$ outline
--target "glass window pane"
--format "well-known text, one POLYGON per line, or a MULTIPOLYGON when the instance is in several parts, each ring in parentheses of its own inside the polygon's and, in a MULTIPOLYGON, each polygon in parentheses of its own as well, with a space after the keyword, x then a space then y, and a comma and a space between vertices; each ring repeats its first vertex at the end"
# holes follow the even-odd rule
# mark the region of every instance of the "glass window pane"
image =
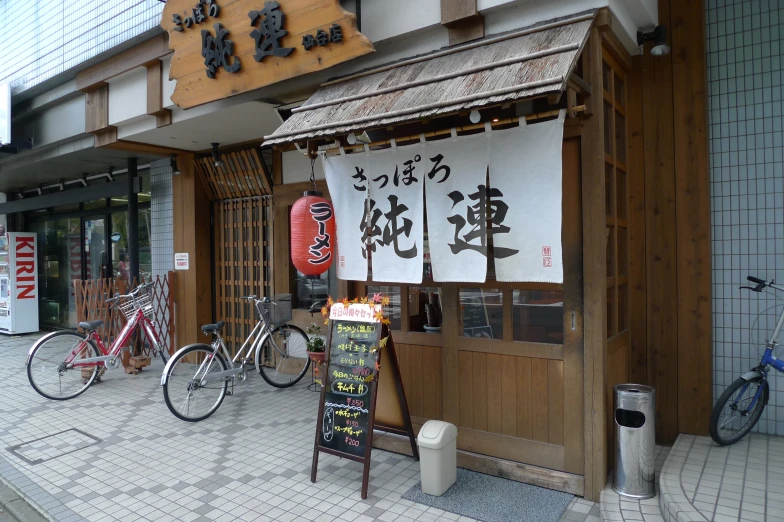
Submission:
POLYGON ((626 228, 622 227, 617 227, 618 257, 617 255, 618 276, 626 275, 628 271, 628 232, 626 228))
POLYGON ((625 117, 619 113, 615 112, 615 157, 619 160, 625 163, 626 159, 626 138, 625 117))
POLYGON ((307 310, 314 306, 319 309, 325 305, 328 297, 332 294, 330 287, 329 275, 334 269, 334 267, 328 271, 315 277, 308 277, 296 270, 295 282, 296 294, 292 296, 294 301, 293 305, 295 309, 302 309, 307 310))
POLYGON ((615 76, 614 81, 614 95, 616 103, 622 107, 626 106, 625 105, 625 86, 622 80, 617 76, 615 76))
POLYGON ((434 333, 440 332, 442 322, 441 289, 437 287, 409 287, 409 330, 422 332, 426 331, 434 333))
POLYGON ((463 337, 476 337, 492 339, 503 339, 503 294, 501 289, 465 288, 460 290, 461 327, 463 337))
POLYGON ((604 148, 606 154, 613 155, 613 117, 614 111, 612 105, 606 101, 604 103, 604 148))
POLYGON ((612 78, 612 70, 606 62, 603 62, 602 66, 603 80, 603 86, 604 90, 610 93, 612 85, 611 86, 612 78))
POLYGON ((627 182, 626 184, 627 174, 623 171, 616 168, 616 178, 615 183, 617 218, 622 219, 627 219, 627 182))
POLYGON ((618 329, 619 333, 628 329, 628 285, 620 285, 618 288, 618 329))
POLYGON ((105 219, 101 218, 95 219, 90 219, 86 218, 84 221, 84 235, 87 275, 87 279, 93 279, 106 278, 112 276, 104 272, 107 265, 107 255, 105 239, 105 219))
POLYGON ((386 286, 372 285, 367 287, 368 296, 372 297, 374 294, 379 293, 390 298, 390 305, 384 308, 384 313, 388 316, 391 321, 391 330, 401 330, 401 298, 400 287, 394 286, 386 286))
POLYGON ((106 208, 107 204, 106 203, 106 199, 100 199, 83 203, 84 210, 90 210, 106 208))
POLYGON ((75 297, 73 281, 82 278, 82 256, 80 227, 81 223, 80 218, 67 218, 35 223, 31 228, 38 234, 39 284, 39 309, 41 324, 52 327, 76 328, 77 324, 75 297))
POLYGON ((514 341, 520 341, 563 344, 563 291, 549 292, 522 290, 513 290, 513 325, 514 341))
POLYGON ((613 177, 613 168, 611 164, 606 164, 605 171, 605 194, 606 216, 611 217, 613 216, 613 207, 614 197, 613 190, 614 186, 613 177))
POLYGON ((614 242, 614 227, 608 225, 606 228, 607 237, 606 250, 607 277, 612 277, 615 275, 614 242))

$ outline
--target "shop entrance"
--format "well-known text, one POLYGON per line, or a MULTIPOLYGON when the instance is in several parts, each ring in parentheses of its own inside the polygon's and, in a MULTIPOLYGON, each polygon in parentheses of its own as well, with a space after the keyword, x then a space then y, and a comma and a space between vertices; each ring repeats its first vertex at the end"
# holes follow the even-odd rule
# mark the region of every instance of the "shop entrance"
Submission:
MULTIPOLYGON (((534 465, 563 473, 559 489, 581 492, 584 469, 583 338, 582 262, 581 145, 579 136, 569 137, 568 126, 563 144, 563 220, 562 239, 564 266, 564 284, 524 283, 496 283, 491 272, 485 284, 429 283, 426 264, 424 286, 403 285, 355 284, 355 295, 382 293, 391 297, 393 334, 408 403, 416 431, 429 419, 445 420, 458 426, 458 448, 470 453, 534 465), (443 320, 439 331, 432 330, 427 304, 440 303, 443 320)), ((491 472, 492 461, 466 458, 461 466, 491 472)))

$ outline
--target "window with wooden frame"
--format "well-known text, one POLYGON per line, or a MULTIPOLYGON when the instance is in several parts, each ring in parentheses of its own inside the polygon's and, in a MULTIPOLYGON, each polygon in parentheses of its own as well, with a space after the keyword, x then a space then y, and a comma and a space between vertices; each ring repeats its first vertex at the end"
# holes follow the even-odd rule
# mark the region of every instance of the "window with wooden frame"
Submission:
POLYGON ((628 146, 626 112, 627 103, 626 74, 621 66, 609 53, 605 52, 603 62, 604 132, 605 174, 606 229, 607 237, 606 249, 607 275, 607 337, 611 338, 629 329, 629 277, 628 186, 627 153, 628 146))

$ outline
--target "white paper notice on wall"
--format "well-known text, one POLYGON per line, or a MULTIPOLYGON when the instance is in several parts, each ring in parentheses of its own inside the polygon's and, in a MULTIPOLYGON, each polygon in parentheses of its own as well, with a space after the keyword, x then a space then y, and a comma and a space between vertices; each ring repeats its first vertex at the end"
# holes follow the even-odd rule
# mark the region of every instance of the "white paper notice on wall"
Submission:
POLYGON ((496 280, 506 282, 536 282, 563 283, 563 265, 561 239, 562 217, 562 146, 565 111, 561 110, 557 119, 527 126, 522 117, 519 128, 492 132, 490 140, 490 164, 489 168, 491 233, 493 234, 496 280))
POLYGON ((342 280, 366 281, 368 274, 368 262, 364 251, 365 207, 367 195, 367 166, 368 156, 364 154, 339 155, 330 157, 321 155, 327 183, 335 212, 337 240, 337 277, 342 280))
POLYGON ((484 134, 462 137, 456 137, 428 143, 426 150, 427 169, 426 186, 428 236, 433 278, 435 282, 485 282, 487 269, 486 197, 486 186, 488 137, 484 134))
POLYGON ((373 280, 380 282, 421 284, 423 275, 424 195, 424 177, 427 172, 423 146, 417 145, 408 146, 398 149, 393 143, 393 148, 370 153, 368 182, 369 186, 368 231, 370 243, 367 247, 370 251, 373 280))
POLYGON ((175 261, 175 270, 189 270, 189 253, 174 253, 175 261))

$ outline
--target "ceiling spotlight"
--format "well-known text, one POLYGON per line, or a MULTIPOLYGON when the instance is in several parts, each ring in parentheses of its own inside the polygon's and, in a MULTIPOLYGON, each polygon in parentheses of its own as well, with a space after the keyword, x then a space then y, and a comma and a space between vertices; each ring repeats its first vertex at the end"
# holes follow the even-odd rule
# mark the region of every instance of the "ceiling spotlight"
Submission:
POLYGON ((211 143, 212 147, 212 157, 215 168, 224 166, 224 162, 221 160, 220 153, 218 149, 220 143, 211 143))
POLYGON ((170 167, 172 171, 173 175, 180 175, 181 171, 178 167, 177 163, 177 159, 176 155, 172 155, 170 158, 170 167))
POLYGON ((469 115, 469 119, 472 123, 476 124, 480 122, 481 118, 481 116, 478 110, 472 110, 469 115))
POLYGON ((658 25, 653 31, 645 33, 638 31, 637 34, 637 42, 639 46, 642 46, 645 41, 653 41, 653 46, 651 49, 651 56, 663 56, 670 53, 670 49, 666 39, 666 26, 658 25))

